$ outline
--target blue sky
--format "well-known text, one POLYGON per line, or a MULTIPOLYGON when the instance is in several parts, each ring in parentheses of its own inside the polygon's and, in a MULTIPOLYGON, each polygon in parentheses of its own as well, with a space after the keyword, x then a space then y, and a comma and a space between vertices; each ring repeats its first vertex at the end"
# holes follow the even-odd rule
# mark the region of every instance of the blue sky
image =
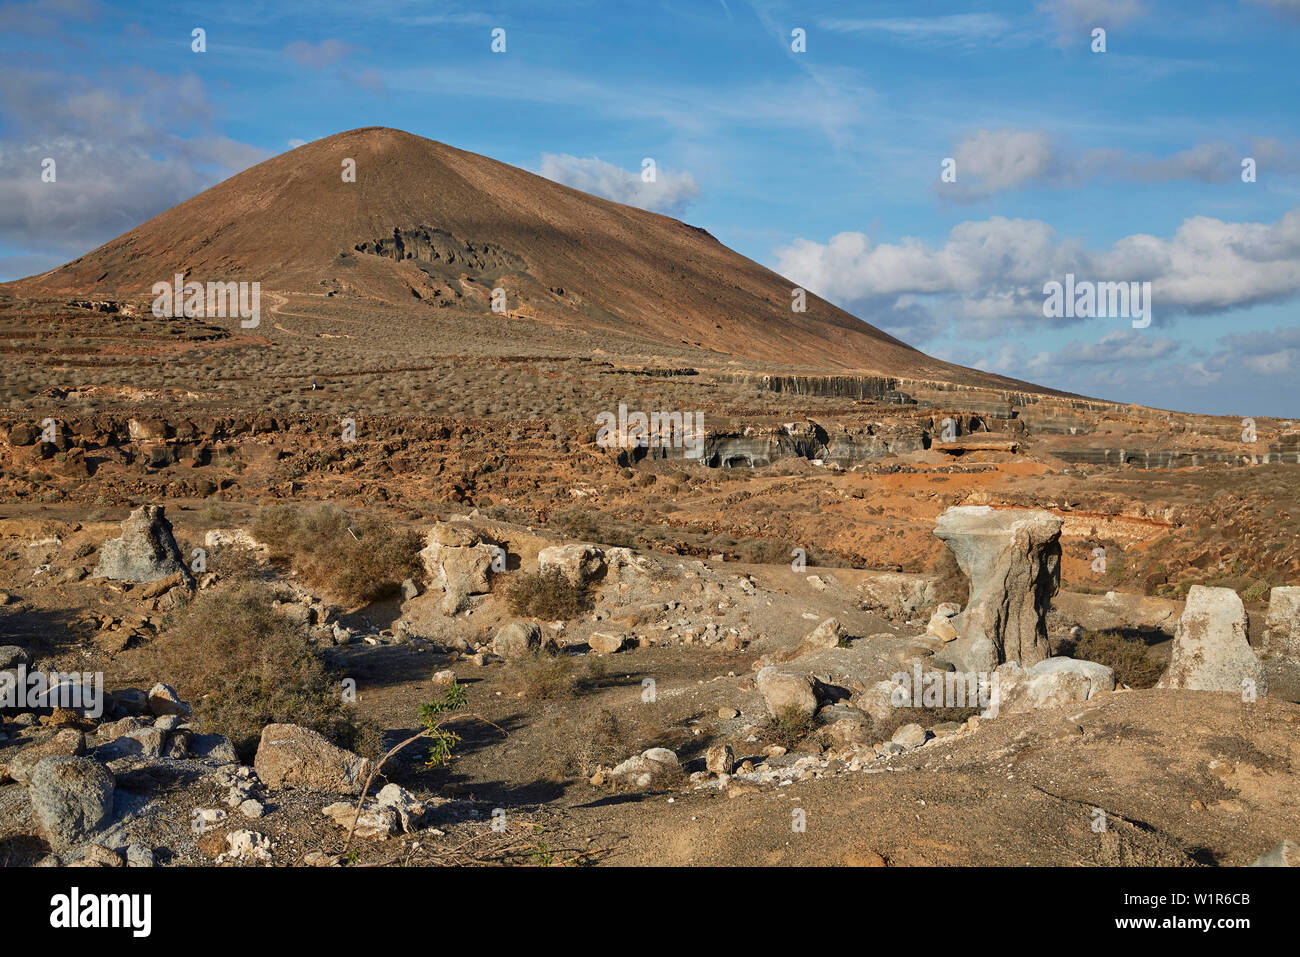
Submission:
POLYGON ((484 154, 593 192, 677 216, 933 355, 1091 395, 1189 411, 1300 417, 1300 70, 1300 0, 1174 3, 1167 0, 1057 0, 988 4, 667 2, 538 4, 378 3, 100 3, 89 0, 0 3, 0 279, 17 278, 66 261, 241 169, 302 142, 363 125, 393 126, 484 154), (1047 319, 1042 286, 1070 272, 1080 280, 1152 282, 1152 324, 1136 330, 1127 318, 1047 319), (57 192, 39 178, 47 155, 58 160, 57 192), (652 186, 638 175, 646 156, 658 165, 652 186), (206 53, 191 51, 192 29, 206 30, 206 53), (506 30, 506 52, 492 52, 492 29, 506 30), (956 182, 940 182, 944 158, 955 160, 956 182), (1106 52, 1091 51, 1095 27, 1106 30, 1106 52), (1241 162, 1255 159, 1256 182, 1242 182, 1241 162), (806 32, 806 52, 791 50, 795 28, 806 32))

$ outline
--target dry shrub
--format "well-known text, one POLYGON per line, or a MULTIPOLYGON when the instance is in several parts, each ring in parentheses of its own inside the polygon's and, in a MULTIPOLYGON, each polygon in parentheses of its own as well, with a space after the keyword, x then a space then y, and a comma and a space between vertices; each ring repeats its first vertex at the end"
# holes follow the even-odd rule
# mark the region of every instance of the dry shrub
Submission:
POLYGON ((169 617, 159 638, 141 650, 141 669, 175 685, 181 697, 194 707, 194 724, 199 731, 228 734, 242 755, 252 754, 263 728, 269 723, 291 723, 314 729, 342 746, 374 752, 376 730, 357 721, 342 698, 340 681, 331 676, 302 629, 271 607, 272 594, 263 586, 247 583, 206 591, 169 617))
POLYGON ((768 742, 785 748, 789 751, 794 749, 815 730, 816 724, 813 716, 797 706, 791 705, 776 716, 770 717, 761 730, 762 736, 768 742))
POLYGON ((503 689, 507 694, 531 700, 540 700, 571 696, 576 691, 577 677, 571 658, 554 656, 543 651, 509 661, 504 668, 502 674, 503 689))
POLYGON ((978 707, 957 708, 937 707, 907 707, 892 709, 888 718, 882 722, 871 721, 871 729, 880 741, 888 742, 900 728, 908 724, 918 724, 928 730, 941 723, 950 722, 961 724, 971 717, 979 714, 982 709, 978 707))
POLYGON ((577 734, 570 734, 565 737, 565 746, 566 771, 590 777, 600 767, 613 766, 624 760, 632 753, 628 731, 610 710, 602 709, 587 718, 580 726, 577 734))
POLYGON ((508 694, 531 700, 539 700, 572 697, 584 690, 587 685, 605 676, 605 664, 602 660, 590 655, 577 659, 566 654, 557 654, 546 648, 507 662, 502 672, 503 690, 508 694))
POLYGON ((385 520, 369 516, 351 517, 337 508, 323 506, 307 511, 298 511, 286 506, 275 506, 261 511, 251 530, 253 537, 271 547, 271 559, 291 562, 296 573, 308 583, 350 608, 393 594, 405 578, 417 577, 422 571, 418 555, 421 545, 419 534, 411 530, 399 528, 385 520))
POLYGON ((538 573, 525 573, 516 575, 505 588, 505 597, 513 613, 520 616, 551 620, 565 620, 577 617, 588 607, 589 599, 586 589, 571 583, 558 569, 551 568, 538 573))
POLYGON ((1085 631, 1074 643, 1069 653, 1072 657, 1105 665, 1113 669, 1116 681, 1133 688, 1143 689, 1154 687, 1164 670, 1161 664, 1150 657, 1145 642, 1139 638, 1131 638, 1119 633, 1085 631))

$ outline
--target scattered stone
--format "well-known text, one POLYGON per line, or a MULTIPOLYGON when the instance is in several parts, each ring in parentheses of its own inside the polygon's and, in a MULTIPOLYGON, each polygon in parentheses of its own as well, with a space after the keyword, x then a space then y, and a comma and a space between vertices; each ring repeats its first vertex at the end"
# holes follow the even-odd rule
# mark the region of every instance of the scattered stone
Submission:
POLYGON ((588 639, 588 644, 593 652, 604 655, 613 654, 621 650, 624 646, 625 640, 623 636, 604 633, 593 633, 588 639))
POLYGON ((274 846, 268 837, 252 830, 239 830, 226 835, 227 852, 219 857, 217 861, 226 860, 250 860, 260 863, 270 863, 274 846))
POLYGON ((153 850, 140 844, 129 844, 126 849, 126 862, 128 867, 155 867, 155 856, 153 850))
POLYGON ((148 711, 148 693, 139 688, 126 688, 111 692, 111 697, 114 708, 120 707, 129 715, 140 715, 148 711))
POLYGON ((934 534, 951 549, 961 569, 971 581, 967 608, 950 621, 959 636, 946 655, 959 665, 958 670, 988 672, 1004 661, 1017 661, 1026 668, 1046 658, 1049 653, 1046 619, 1051 599, 1059 589, 1061 552, 1059 540, 1063 519, 1045 510, 995 509, 988 506, 959 506, 948 508, 939 518, 934 534))
POLYGON ((8 776, 20 784, 29 784, 38 765, 47 758, 56 757, 81 756, 85 754, 86 744, 84 732, 76 729, 63 729, 49 737, 22 749, 8 762, 8 776))
POLYGON ((404 832, 411 833, 424 826, 427 809, 426 803, 418 799, 407 790, 394 783, 389 783, 376 794, 376 804, 380 807, 388 808, 394 811, 404 832))
POLYGON ((736 709, 731 707, 723 706, 718 709, 717 714, 720 719, 725 720, 731 720, 739 717, 740 712, 736 709))
POLYGON ((89 844, 85 849, 82 862, 85 866, 104 867, 123 867, 123 860, 114 850, 97 844, 89 844))
POLYGON ((1175 635, 1170 664, 1157 684, 1158 688, 1233 692, 1241 695, 1246 682, 1251 681, 1258 695, 1262 696, 1267 692, 1263 665, 1247 639, 1247 616, 1240 598, 1233 589, 1193 585, 1188 593, 1186 604, 1175 635))
POLYGON ((1300 867, 1300 844, 1288 840, 1284 840, 1272 850, 1262 855, 1249 865, 1253 867, 1300 867))
POLYGON ((432 680, 433 685, 439 687, 446 687, 450 686, 456 682, 456 675, 453 669, 443 669, 434 673, 432 680))
POLYGON ((793 657, 797 657, 810 652, 838 647, 841 641, 846 636, 846 630, 837 618, 832 617, 824 620, 811 632, 802 639, 793 657))
POLYGON ((755 678, 756 687, 763 696, 770 714, 775 717, 781 717, 789 708, 795 708, 810 715, 815 714, 817 707, 817 700, 812 681, 807 676, 780 672, 772 665, 759 670, 755 678))
POLYGON ((30 655, 22 648, 15 645, 0 646, 0 670, 14 669, 20 666, 29 666, 31 662, 30 655))
POLYGON ((730 774, 734 766, 734 753, 730 745, 723 744, 710 747, 706 753, 706 769, 714 774, 730 774))
POLYGON ((257 800, 252 798, 249 798, 242 801, 238 806, 238 810, 246 817, 252 819, 257 819, 264 815, 265 811, 265 806, 257 800))
POLYGON ((952 623, 951 616, 942 615, 936 611, 931 617, 927 625, 927 633, 945 642, 954 641, 960 636, 952 623))
POLYGON ((399 818, 396 810, 392 807, 373 805, 362 808, 359 817, 355 803, 337 802, 323 808, 321 812, 345 830, 352 829, 355 820, 354 836, 361 839, 386 840, 397 831, 399 818))
POLYGON ((371 770, 371 762, 354 753, 336 746, 315 731, 292 724, 272 724, 263 729, 254 764, 257 775, 264 785, 271 788, 288 786, 325 793, 358 794, 371 770))
POLYGON ((909 750, 919 747, 926 741, 928 733, 922 726, 916 723, 909 723, 898 728, 891 738, 891 742, 909 750))
MULTIPOLYGON (((851 704, 869 715, 874 722, 883 723, 887 721, 895 708, 894 697, 896 692, 903 697, 906 690, 902 682, 891 679, 872 684, 852 697, 851 704)), ((911 695, 905 695, 909 700, 911 695)))
POLYGON ((46 757, 38 764, 32 774, 28 793, 35 819, 52 847, 57 851, 72 847, 98 831, 112 816, 115 791, 115 778, 102 763, 89 758, 74 756, 46 757))
POLYGON ((676 753, 668 749, 655 747, 647 750, 622 762, 610 771, 608 778, 615 782, 643 788, 670 783, 680 775, 680 766, 676 753))
POLYGON ((541 631, 539 626, 532 622, 518 621, 507 624, 498 631, 492 640, 492 652, 506 660, 521 658, 534 652, 541 644, 541 631))
POLYGON ((161 682, 154 685, 148 693, 148 709, 154 716, 171 715, 181 715, 188 716, 191 712, 190 707, 180 700, 175 690, 170 686, 161 682))
POLYGON ((194 734, 191 738, 188 749, 189 754, 196 759, 210 764, 223 765, 237 764, 239 759, 233 743, 228 737, 218 734, 194 734))

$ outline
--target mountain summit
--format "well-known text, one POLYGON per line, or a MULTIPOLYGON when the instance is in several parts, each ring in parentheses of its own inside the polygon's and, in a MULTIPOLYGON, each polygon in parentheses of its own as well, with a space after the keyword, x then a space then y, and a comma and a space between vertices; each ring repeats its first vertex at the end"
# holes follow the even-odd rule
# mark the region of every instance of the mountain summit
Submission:
POLYGON ((590 195, 491 159, 397 130, 373 127, 336 134, 292 150, 244 171, 60 268, 1 288, 24 295, 91 295, 142 299, 177 274, 198 282, 258 281, 272 302, 325 318, 353 314, 435 314, 440 321, 464 317, 468 335, 510 340, 517 323, 539 324, 587 340, 594 350, 608 339, 634 343, 647 354, 705 350, 723 357, 840 372, 856 372, 1039 391, 1035 387, 936 360, 809 292, 804 313, 792 311, 792 282, 722 245, 704 230, 673 219, 590 195), (493 290, 503 290, 505 313, 492 312, 493 290), (354 165, 355 182, 343 174, 354 165))

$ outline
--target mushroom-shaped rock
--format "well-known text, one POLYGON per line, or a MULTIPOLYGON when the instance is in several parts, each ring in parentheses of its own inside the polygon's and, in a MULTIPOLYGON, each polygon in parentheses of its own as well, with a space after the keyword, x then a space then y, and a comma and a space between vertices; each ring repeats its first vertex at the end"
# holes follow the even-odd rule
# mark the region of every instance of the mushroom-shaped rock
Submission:
POLYGON ((988 506, 960 506, 947 509, 939 518, 934 532, 952 551, 960 568, 970 580, 970 594, 964 610, 950 621, 959 636, 944 656, 970 671, 992 671, 1000 662, 1017 661, 1026 668, 1049 656, 1046 621, 1051 599, 1059 589, 1061 550, 1059 540, 1063 519, 1045 510, 995 509, 988 506))

